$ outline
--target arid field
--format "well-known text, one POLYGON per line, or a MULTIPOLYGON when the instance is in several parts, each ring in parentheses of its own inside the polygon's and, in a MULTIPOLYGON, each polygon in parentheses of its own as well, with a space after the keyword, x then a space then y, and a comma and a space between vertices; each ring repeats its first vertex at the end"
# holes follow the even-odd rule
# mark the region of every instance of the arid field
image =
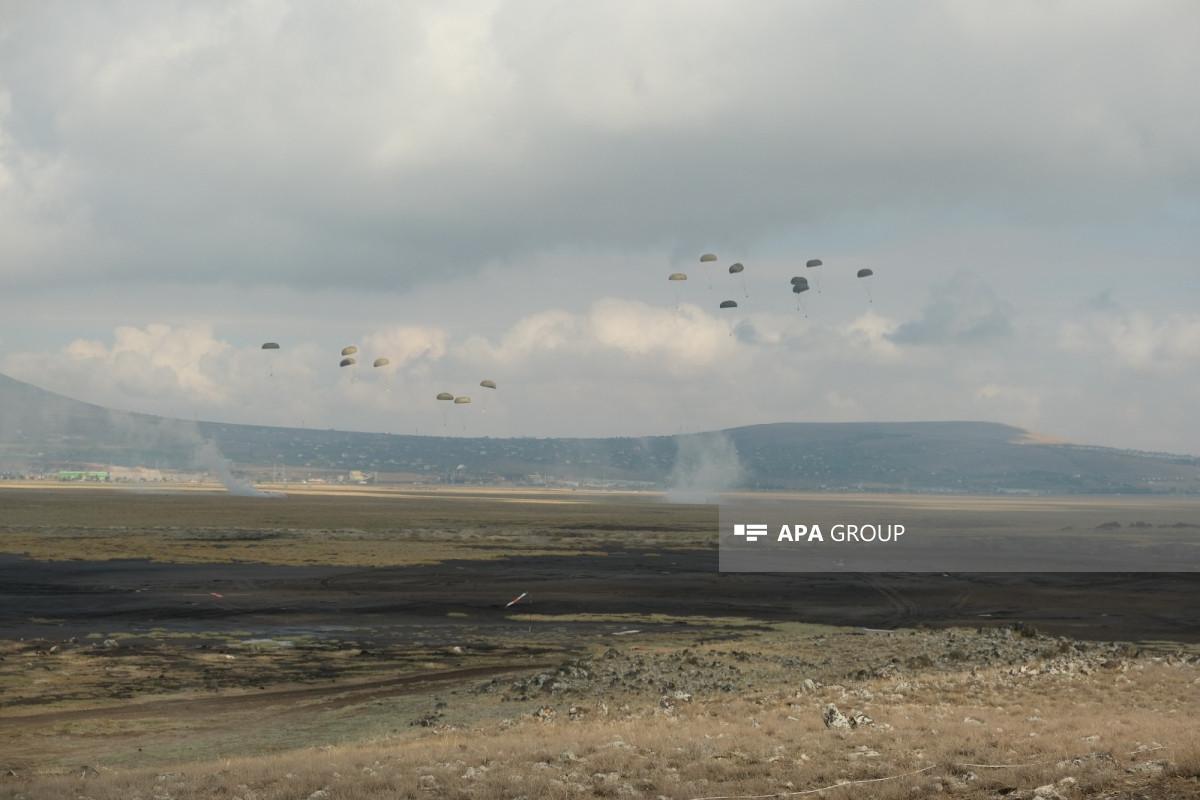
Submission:
MULTIPOLYGON (((286 497, 235 497, 214 486, 159 487, 0 485, 0 798, 461 798, 1008 797, 1200 798, 1200 575, 1187 574, 721 574, 717 568, 717 506, 666 504, 659 495, 526 490, 260 487, 286 497)), ((1088 498, 813 495, 801 499, 824 512, 914 520, 951 511, 966 529, 1044 530, 1197 526, 1200 504, 1195 498, 1088 498)))

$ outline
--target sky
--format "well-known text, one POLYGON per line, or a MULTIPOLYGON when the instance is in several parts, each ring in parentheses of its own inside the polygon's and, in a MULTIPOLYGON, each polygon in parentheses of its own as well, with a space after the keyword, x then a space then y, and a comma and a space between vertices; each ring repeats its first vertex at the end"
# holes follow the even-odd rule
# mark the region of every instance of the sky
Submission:
POLYGON ((1200 4, 1100 0, 712 1, 368 0, 342 4, 280 0, 79 2, 0 0, 0 373, 92 404, 188 419, 391 433, 466 436, 645 436, 777 422, 976 420, 1006 423, 1082 444, 1200 455, 1200 47, 1200 4), (356 365, 338 367, 347 345, 357 346, 356 365), (810 291, 792 294, 791 277, 807 277, 810 291), (471 399, 471 404, 436 401, 439 391, 471 399))

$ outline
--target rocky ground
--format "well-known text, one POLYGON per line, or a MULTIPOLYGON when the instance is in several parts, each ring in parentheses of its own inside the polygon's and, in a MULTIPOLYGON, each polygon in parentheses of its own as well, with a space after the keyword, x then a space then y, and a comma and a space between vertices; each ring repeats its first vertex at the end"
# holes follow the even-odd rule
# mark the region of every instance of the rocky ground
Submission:
POLYGON ((23 514, 0 519, 0 537, 19 552, 0 552, 0 798, 192 798, 599 797, 694 798, 802 795, 873 797, 1200 797, 1200 664, 1200 576, 1181 574, 721 574, 701 532, 711 516, 684 507, 489 503, 486 518, 461 498, 422 501, 421 514, 393 499, 305 500, 302 506, 241 506, 156 496, 153 505, 48 502, 37 493, 23 514), (140 555, 159 542, 175 548, 156 561, 140 555), (32 542, 46 551, 38 558, 22 556, 32 542))

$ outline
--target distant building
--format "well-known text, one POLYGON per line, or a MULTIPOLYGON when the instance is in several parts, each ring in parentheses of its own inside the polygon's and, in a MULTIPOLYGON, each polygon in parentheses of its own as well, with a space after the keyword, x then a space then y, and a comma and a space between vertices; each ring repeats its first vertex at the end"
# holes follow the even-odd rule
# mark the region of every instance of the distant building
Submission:
POLYGON ((106 471, 80 471, 62 470, 58 472, 58 480, 63 481, 78 481, 105 482, 109 480, 109 473, 106 471))
POLYGON ((109 470, 109 480, 125 482, 163 482, 165 478, 161 470, 142 467, 128 467, 112 466, 109 470))

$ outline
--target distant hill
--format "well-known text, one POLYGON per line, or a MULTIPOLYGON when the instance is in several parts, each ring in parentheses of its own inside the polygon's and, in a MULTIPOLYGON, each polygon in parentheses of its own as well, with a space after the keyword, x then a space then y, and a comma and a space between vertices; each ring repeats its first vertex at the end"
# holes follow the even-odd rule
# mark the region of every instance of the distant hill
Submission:
POLYGON ((988 422, 784 423, 750 426, 708 434, 630 438, 476 438, 396 435, 184 421, 109 409, 66 398, 0 374, 0 473, 12 474, 116 466, 195 470, 200 447, 210 440, 241 475, 251 479, 368 479, 383 482, 532 482, 690 489, 704 491, 725 489, 946 492, 1137 493, 1200 492, 1200 458, 1057 442, 1021 428, 988 422))

